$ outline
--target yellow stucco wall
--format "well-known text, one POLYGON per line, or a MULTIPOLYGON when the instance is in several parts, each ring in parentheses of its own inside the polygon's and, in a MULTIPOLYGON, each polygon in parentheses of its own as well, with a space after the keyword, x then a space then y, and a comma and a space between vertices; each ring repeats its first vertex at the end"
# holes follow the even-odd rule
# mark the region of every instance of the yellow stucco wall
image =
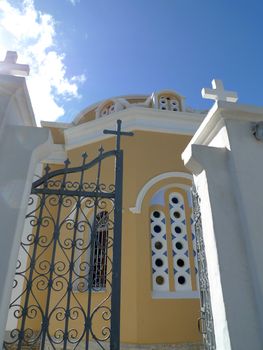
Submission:
MULTIPOLYGON (((154 184, 146 194, 142 204, 142 210, 140 214, 134 214, 130 210, 135 204, 139 192, 150 179, 165 172, 187 172, 182 163, 181 154, 190 140, 189 136, 138 131, 135 131, 135 136, 122 138, 122 147, 124 151, 123 217, 122 246, 122 288, 121 311, 121 341, 127 343, 145 344, 162 343, 179 343, 196 342, 201 340, 197 327, 197 320, 199 316, 199 299, 152 299, 152 276, 151 247, 149 225, 149 210, 151 196, 160 188, 169 184, 174 185, 179 182, 190 185, 190 181, 186 179, 170 178, 162 180, 158 183, 154 184)), ((97 151, 101 143, 106 151, 114 148, 115 142, 114 137, 101 142, 69 151, 68 155, 71 161, 70 167, 77 166, 82 163, 81 153, 87 152, 90 160, 97 156, 97 151)), ((113 183, 114 169, 113 159, 109 159, 103 162, 101 181, 107 184, 113 183)), ((108 294, 104 292, 93 293, 93 306, 99 302, 108 294)), ((86 308, 87 300, 87 293, 75 293, 82 305, 86 308)), ((52 297, 51 305, 55 305, 61 295, 57 294, 52 297)), ((78 328, 82 326, 82 320, 78 319, 73 326, 78 328)), ((94 181, 97 169, 92 169, 89 173, 94 181)), ((60 326, 56 320, 51 320, 54 329, 60 326)), ((45 303, 45 293, 42 293, 41 300, 43 307, 45 303)), ((43 259, 47 258, 52 254, 48 250, 43 259)), ((35 322, 34 329, 39 329, 40 325, 35 322)), ((71 180, 77 179, 77 175, 71 175, 71 180)), ((58 255, 62 255, 58 250, 58 255)))
MULTIPOLYGON (((135 131, 135 135, 131 137, 123 137, 122 142, 122 147, 124 151, 124 171, 123 204, 122 281, 121 328, 121 341, 131 343, 176 343, 201 341, 197 329, 197 319, 199 315, 199 299, 152 299, 151 293, 152 289, 151 282, 151 254, 149 224, 149 212, 150 198, 157 189, 167 184, 175 184, 179 179, 171 178, 163 180, 152 187, 144 198, 141 214, 134 214, 128 209, 135 206, 137 196, 142 187, 152 178, 162 173, 169 172, 187 172, 181 159, 182 152, 190 140, 189 136, 138 131, 135 131)), ((114 147, 115 139, 111 138, 99 143, 69 151, 69 156, 73 163, 80 164, 80 154, 87 150, 90 159, 94 158, 101 143, 106 151, 114 147)), ((189 184, 189 179, 184 182, 189 184)))

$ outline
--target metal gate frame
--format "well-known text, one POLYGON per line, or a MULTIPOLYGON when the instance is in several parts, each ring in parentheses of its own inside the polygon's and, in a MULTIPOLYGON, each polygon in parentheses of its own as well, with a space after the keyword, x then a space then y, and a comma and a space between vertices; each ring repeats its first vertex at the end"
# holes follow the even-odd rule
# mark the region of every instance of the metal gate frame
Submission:
POLYGON ((212 310, 211 303, 210 291, 207 267, 207 263, 205 251, 205 244, 203 238, 203 234, 201 218, 200 203, 200 198, 196 189, 194 185, 192 188, 193 214, 194 214, 194 223, 196 238, 197 257, 198 265, 199 286, 200 292, 200 298, 201 316, 198 320, 198 327, 199 331, 203 336, 204 345, 206 350, 216 350, 215 336, 214 331, 214 326, 212 310))
MULTIPOLYGON (((101 349, 107 349, 110 344, 110 350, 120 350, 120 303, 121 281, 121 247, 122 213, 123 161, 123 151, 120 146, 121 136, 133 136, 132 132, 121 132, 121 120, 117 120, 117 130, 104 130, 104 134, 116 135, 116 149, 105 152, 101 146, 98 156, 87 164, 87 153, 82 154, 82 166, 69 168, 70 163, 69 159, 65 160, 65 168, 50 172, 50 167, 46 165, 44 176, 32 183, 30 205, 33 200, 32 194, 36 196, 38 201, 37 207, 26 215, 35 231, 34 235, 30 233, 26 238, 26 243, 21 241, 21 248, 27 256, 26 268, 21 270, 22 262, 18 260, 13 289, 23 280, 22 292, 10 304, 10 309, 19 326, 11 331, 8 340, 4 342, 4 349, 8 350, 13 349, 34 348, 45 349, 47 339, 51 349, 77 349, 81 341, 85 340, 85 350, 89 350, 91 337, 101 349), (111 287, 111 291, 106 300, 110 300, 110 307, 100 304, 91 310, 91 301, 93 290, 94 256, 94 246, 101 243, 96 242, 96 235, 100 224, 97 219, 97 213, 102 209, 100 201, 110 201, 112 208, 112 215, 114 219, 109 219, 113 236, 111 245, 107 242, 107 249, 112 246, 112 262, 108 256, 106 260, 112 263, 111 281, 108 280, 108 272, 106 277, 107 285, 111 287), (79 216, 81 209, 82 201, 88 199, 93 212, 93 223, 85 222, 86 226, 90 228, 90 237, 86 248, 90 253, 88 268, 87 273, 84 277, 87 287, 87 311, 80 304, 78 311, 72 310, 71 300, 74 296, 74 268, 76 260, 74 256, 76 248, 79 243, 77 236, 80 226, 79 216), (74 198, 76 202, 74 217, 74 222, 70 223, 73 234, 68 246, 70 258, 66 271, 59 275, 56 259, 56 249, 61 249, 60 230, 68 217, 60 222, 62 209, 67 206, 65 198, 69 201, 74 198), (66 295, 65 307, 60 307, 59 319, 64 321, 64 330, 60 329, 58 334, 52 337, 49 332, 49 324, 51 316, 57 309, 59 304, 50 309, 50 300, 52 292, 59 283, 58 276, 66 281, 66 295), (51 234, 50 244, 44 243, 40 231, 49 225, 44 213, 47 209, 46 201, 53 198, 53 204, 56 208, 56 216, 51 234), (100 183, 102 162, 110 157, 115 157, 115 183, 107 186, 100 183), (92 328, 94 313, 101 308, 103 320, 110 322, 110 326, 105 326, 101 331, 103 338, 97 337, 92 328), (38 271, 36 267, 39 257, 37 253, 40 247, 51 247, 52 252, 50 261, 38 271), (82 336, 77 338, 75 333, 69 327, 70 320, 80 314, 85 317, 82 336), (34 295, 34 289, 34 288, 46 288, 46 304, 43 310, 34 295), (39 334, 35 334, 32 328, 27 328, 28 319, 33 320, 41 315, 41 329, 39 334), (96 181, 91 183, 84 182, 84 173, 96 167, 97 171, 96 181), (80 178, 79 182, 67 180, 68 174, 78 174, 80 178), (42 282, 37 284, 35 274, 42 277, 42 282)), ((64 262, 59 261, 63 267, 64 262)))

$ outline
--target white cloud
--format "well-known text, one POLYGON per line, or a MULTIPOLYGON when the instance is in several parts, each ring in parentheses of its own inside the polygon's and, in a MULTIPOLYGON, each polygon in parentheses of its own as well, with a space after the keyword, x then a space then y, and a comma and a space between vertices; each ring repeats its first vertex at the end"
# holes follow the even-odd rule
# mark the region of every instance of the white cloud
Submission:
POLYGON ((71 81, 75 82, 74 81, 78 82, 83 83, 86 81, 86 76, 84 74, 80 74, 82 75, 72 77, 71 80, 71 81))
POLYGON ((80 0, 69 0, 71 4, 75 6, 79 1, 80 3, 80 0))
POLYGON ((66 75, 66 67, 64 62, 65 54, 59 53, 55 44, 55 39, 56 35, 54 18, 50 15, 36 10, 34 4, 34 0, 24 0, 21 9, 13 7, 8 0, 0 0, 0 56, 4 58, 6 51, 11 50, 18 52, 18 63, 26 63, 30 65, 30 75, 27 79, 28 87, 36 117, 37 123, 41 120, 52 121, 64 114, 63 100, 67 100, 81 97, 78 91, 79 84, 85 83, 86 78, 84 74, 68 78, 66 75))

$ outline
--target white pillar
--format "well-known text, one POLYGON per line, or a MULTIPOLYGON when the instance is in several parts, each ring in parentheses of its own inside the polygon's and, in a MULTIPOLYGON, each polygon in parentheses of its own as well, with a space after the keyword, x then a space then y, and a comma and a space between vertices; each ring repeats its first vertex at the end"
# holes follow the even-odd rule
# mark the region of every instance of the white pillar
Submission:
POLYGON ((201 201, 200 206, 202 218, 204 240, 208 266, 208 273, 214 322, 217 350, 245 350, 249 349, 258 350, 262 349, 263 339, 263 276, 262 272, 263 260, 263 166, 263 142, 257 141, 253 135, 252 130, 253 122, 263 121, 263 108, 239 105, 227 102, 216 102, 182 155, 185 165, 192 171, 201 201))
POLYGON ((49 131, 43 128, 36 128, 33 113, 24 78, 2 75, 0 75, 0 243, 0 344, 3 343, 4 334, 12 289, 13 280, 18 254, 21 236, 23 232, 23 228, 29 194, 36 165, 41 159, 47 156, 50 150, 49 131))

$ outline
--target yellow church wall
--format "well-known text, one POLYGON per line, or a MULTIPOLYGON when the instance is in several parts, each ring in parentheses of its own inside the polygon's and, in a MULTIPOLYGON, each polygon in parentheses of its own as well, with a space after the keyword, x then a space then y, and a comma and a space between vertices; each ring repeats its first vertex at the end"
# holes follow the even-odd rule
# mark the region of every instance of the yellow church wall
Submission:
POLYGON ((49 129, 51 133, 53 141, 56 144, 64 144, 65 142, 64 134, 62 130, 58 128, 52 127, 54 128, 50 127, 49 129))
MULTIPOLYGON (((47 282, 50 277, 49 266, 44 262, 51 262, 54 245, 52 242, 47 248, 43 248, 38 245, 36 252, 37 258, 35 268, 46 276, 41 277, 34 271, 33 276, 32 293, 30 291, 28 305, 35 305, 37 300, 40 308, 45 312, 47 301, 49 304, 48 313, 50 317, 50 322, 49 331, 51 336, 54 336, 56 329, 64 329, 63 307, 65 309, 67 302, 67 281, 69 277, 68 272, 61 278, 57 278, 57 274, 53 274, 53 288, 48 299, 47 282)), ((48 196, 45 203, 42 216, 47 223, 47 217, 52 217, 56 222, 58 213, 56 204, 59 197, 56 196, 48 196), (54 199, 53 200, 51 205, 50 199, 54 199)), ((88 304, 87 292, 74 291, 74 297, 70 297, 70 308, 81 305, 86 312, 88 304)), ((67 261, 65 253, 70 261, 71 250, 61 249, 60 245, 56 244, 55 265, 59 262, 58 268, 62 266, 60 262, 65 262, 67 267, 67 261)), ((41 329, 42 317, 37 308, 33 308, 37 311, 36 317, 26 319, 26 326, 36 332, 41 329)), ((41 226, 39 233, 41 237, 46 237, 48 242, 51 242, 54 232, 54 226, 50 220, 48 226, 41 226)), ((107 289, 105 292, 92 293, 91 304, 91 311, 110 294, 107 289)), ((101 317, 94 315, 93 331, 99 338, 101 335, 101 329, 105 326, 109 326, 109 322, 101 322, 101 317)), ((72 238, 73 230, 63 225, 60 230, 60 241, 62 245, 67 238, 72 238)), ((69 327, 77 330, 81 332, 84 322, 83 314, 75 320, 69 320, 69 327)), ((59 222, 61 223, 67 216, 75 203, 74 200, 68 208, 63 206, 61 209, 59 222)), ((66 181, 79 181, 79 174, 69 174, 66 181)), ((93 182, 96 178, 97 169, 96 167, 89 172, 93 182)), ((113 160, 108 160, 103 164, 109 169, 113 169, 113 160)), ((50 172, 61 168, 61 166, 55 165, 50 165, 50 172)), ((34 246, 29 247, 29 255, 32 258, 34 246)), ((35 237, 37 229, 36 226, 32 228, 32 235, 35 237)), ((25 305, 26 294, 23 294, 21 304, 25 305)), ((112 249, 109 249, 108 254, 109 258, 112 259, 112 249)), ((20 318, 18 322, 18 327, 22 327, 20 318)), ((104 303, 105 306, 109 306, 109 300, 104 303)), ((107 170, 107 177, 110 178, 110 172, 107 170)), ((38 209, 36 213, 36 217, 40 214, 38 209)), ((62 180, 62 176, 54 178, 62 180)), ((60 273, 64 274, 63 267, 60 273)), ((29 272, 25 275, 28 279, 29 272)), ((69 166, 74 166, 74 162, 69 166)), ((84 181, 88 181, 84 176, 84 181)), ((28 264, 31 262, 28 258, 28 264)))
MULTIPOLYGON (((112 159, 108 159, 103 162, 101 171, 102 171, 101 181, 106 183, 106 184, 113 183, 113 179, 114 171, 111 172, 107 169, 113 169, 114 165, 114 161, 112 157, 112 159), (105 177, 110 181, 106 182, 105 177)), ((74 291, 74 299, 72 296, 70 302, 70 307, 73 307, 81 305, 86 313, 88 306, 88 292, 74 291)), ((101 291, 92 293, 91 300, 91 310, 94 310, 95 306, 102 302, 109 294, 109 290, 104 291, 106 292, 101 291)), ((98 338, 102 336, 101 331, 102 327, 109 326, 109 322, 102 321, 102 317, 95 316, 93 321, 93 331, 97 336, 98 338)), ((98 170, 97 165, 90 170, 84 176, 83 182, 91 182, 96 183, 96 178, 98 170), (89 178, 85 177, 89 174, 89 178)), ((74 321, 70 321, 69 327, 81 331, 84 321, 83 314, 74 321)), ((67 230, 64 225, 61 230, 61 235, 64 239, 72 237, 73 231, 71 230, 67 230)), ((60 323, 54 316, 51 321, 51 328, 56 329, 60 328, 63 324, 64 320, 63 319, 60 323)), ((79 174, 69 174, 66 181, 79 182, 79 174)), ((52 293, 55 295, 51 298, 53 307, 57 304, 61 296, 59 293, 52 293)), ((56 259, 62 262, 65 257, 62 249, 58 249, 56 259)), ((73 157, 71 162, 70 167, 74 167, 82 163, 82 159, 76 162, 73 157)), ((63 207, 61 218, 65 218, 68 213, 68 209, 63 207)), ((59 305, 63 307, 66 305, 66 297, 59 305)), ((108 254, 109 258, 112 259, 112 249, 109 249, 108 254)), ((89 213, 89 218, 91 221, 93 213, 89 213)), ((103 305, 105 306, 109 306, 109 300, 103 305)), ((63 288, 62 293, 66 292, 65 288, 63 288)), ((70 251, 68 251, 68 255, 70 256, 70 251)), ((86 207, 82 209, 85 211, 86 207)), ((75 203, 73 201, 73 206, 75 203)), ((69 256, 67 257, 71 260, 69 256)))
MULTIPOLYGON (((176 184, 191 185, 190 180, 183 178, 170 178, 164 179, 153 185, 146 194, 142 204, 141 214, 134 214, 130 210, 135 204, 138 194, 144 185, 152 178, 166 172, 186 172, 180 157, 183 150, 190 140, 189 136, 139 131, 135 131, 135 136, 122 138, 122 146, 124 153, 123 218, 122 245, 122 288, 121 311, 121 342, 138 344, 199 342, 201 338, 197 329, 197 320, 199 316, 199 299, 152 299, 152 273, 151 250, 150 220, 149 211, 151 198, 156 191, 166 185, 170 185, 185 196, 185 194, 176 184)), ((110 138, 103 141, 69 151, 68 156, 71 162, 70 167, 79 166, 82 162, 81 154, 87 151, 88 155, 87 163, 98 155, 98 148, 102 145, 106 151, 115 148, 115 138, 110 138)), ((114 182, 114 157, 102 162, 101 177, 101 183, 108 185, 114 182)), ((92 292, 92 309, 108 295, 109 291, 107 287, 105 292, 92 292)), ((66 295, 66 289, 64 285, 60 293, 51 293, 50 308, 55 307, 62 295, 66 295)), ((74 296, 86 310, 87 304, 88 292, 82 292, 75 291, 74 296)), ((97 166, 86 172, 86 181, 96 181, 97 166)), ((46 292, 36 291, 36 296, 40 301, 41 307, 45 308, 46 292)), ((51 324, 52 331, 63 327, 63 322, 51 317, 51 324)), ((98 317, 94 324, 96 334, 98 335, 102 327, 107 325, 98 317)), ((84 319, 80 318, 71 322, 70 327, 81 330, 84 319)), ((52 245, 45 253, 41 259, 50 261, 52 245)), ((56 257, 57 261, 65 259, 62 250, 58 247, 56 257)), ((41 323, 40 317, 31 325, 34 330, 40 329, 41 323)), ((61 232, 62 238, 72 235, 72 231, 63 228, 61 232)), ((66 180, 79 181, 79 174, 70 174, 66 180)), ((63 208, 61 215, 63 219, 68 213, 68 208, 63 208)), ((51 215, 56 216, 56 207, 50 207, 51 215)), ((66 296, 58 306, 63 308, 66 304, 66 296)), ((191 269, 194 269, 194 258, 190 255, 191 269)), ((186 218, 190 219, 190 209, 186 207, 186 218)), ((77 305, 76 300, 71 297, 71 306, 77 305)), ((193 289, 196 289, 195 279, 192 278, 193 289)), ((169 257, 170 270, 172 271, 172 261, 169 257)), ((61 166, 53 165, 52 171, 61 166)), ((188 238, 191 234, 188 228, 188 238)))
MULTIPOLYGON (((196 327, 200 308, 198 299, 152 299, 150 234, 149 227, 149 213, 150 199, 156 190, 168 184, 184 183, 190 185, 189 180, 171 178, 163 180, 153 186, 146 195, 143 202, 141 214, 134 214, 128 209, 135 206, 137 196, 142 187, 152 178, 162 173, 169 172, 187 172, 182 163, 181 154, 190 140, 190 136, 139 131, 135 131, 134 137, 122 137, 122 147, 124 151, 124 171, 123 204, 122 281, 121 328, 121 341, 129 343, 171 343, 194 342, 202 340, 196 327)), ((69 151, 69 158, 73 160, 72 165, 80 163, 81 159, 80 155, 86 150, 89 155, 89 159, 93 159, 101 143, 106 150, 114 149, 115 141, 114 137, 99 142, 69 151)), ((191 256, 191 268, 193 265, 193 261, 191 256)))

